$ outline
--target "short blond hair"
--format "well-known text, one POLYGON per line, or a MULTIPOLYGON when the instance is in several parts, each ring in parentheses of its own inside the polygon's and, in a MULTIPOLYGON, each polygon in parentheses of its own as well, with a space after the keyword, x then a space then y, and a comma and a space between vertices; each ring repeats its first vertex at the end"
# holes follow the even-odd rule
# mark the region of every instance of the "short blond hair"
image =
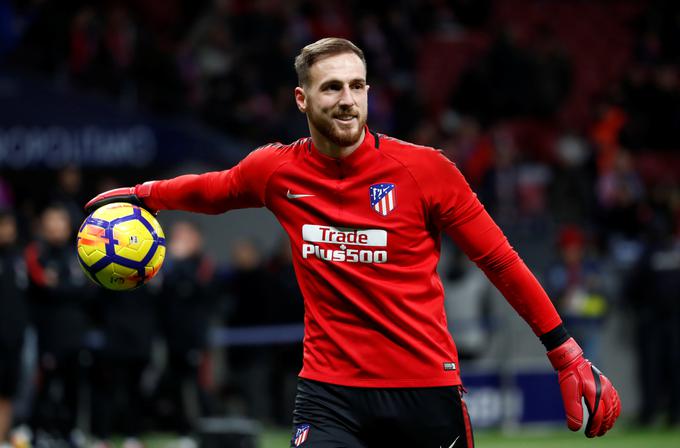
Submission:
POLYGON ((349 40, 341 38, 330 37, 321 39, 304 47, 295 59, 295 68, 298 78, 298 84, 302 87, 306 85, 309 81, 309 72, 312 65, 321 59, 331 56, 346 53, 354 53, 360 58, 366 69, 366 62, 364 54, 362 50, 349 40))

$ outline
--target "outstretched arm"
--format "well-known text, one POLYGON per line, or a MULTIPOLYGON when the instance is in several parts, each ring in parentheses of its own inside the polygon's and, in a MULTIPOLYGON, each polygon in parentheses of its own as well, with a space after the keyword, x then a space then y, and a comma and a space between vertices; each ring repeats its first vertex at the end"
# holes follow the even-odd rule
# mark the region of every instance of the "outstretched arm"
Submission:
POLYGON ((180 210, 211 214, 217 214, 232 209, 264 206, 264 196, 267 178, 284 160, 286 154, 276 151, 276 147, 266 146, 252 152, 238 164, 229 170, 210 172, 198 175, 194 174, 184 175, 172 179, 146 182, 133 187, 117 188, 100 194, 88 202, 85 207, 88 213, 101 206, 113 202, 127 202, 142 206, 154 212, 161 210, 180 210))
POLYGON ((229 170, 217 172, 211 172, 198 175, 183 175, 172 179, 146 182, 137 186, 113 189, 98 195, 87 203, 85 207, 88 213, 103 205, 114 202, 128 202, 145 207, 153 212, 161 210, 180 210, 211 214, 218 214, 231 209, 262 206, 256 195, 249 194, 244 190, 239 182, 239 165, 229 170))
POLYGON ((481 269, 528 324, 546 347, 549 360, 558 373, 558 377, 569 428, 576 432, 583 424, 581 399, 584 399, 589 415, 585 432, 588 437, 602 436, 613 426, 620 413, 620 402, 617 392, 608 379, 583 356, 583 352, 574 339, 570 337, 551 301, 538 281, 512 247, 503 233, 486 211, 470 188, 460 172, 449 161, 441 164, 444 182, 440 187, 439 201, 433 201, 436 222, 481 269))
POLYGON ((588 437, 602 436, 613 426, 620 413, 620 400, 617 392, 609 380, 583 356, 583 351, 574 339, 570 337, 554 307, 540 284, 508 242, 505 236, 484 209, 473 205, 472 215, 466 221, 448 228, 447 232, 475 263, 480 267, 513 307, 529 324, 548 350, 547 355, 558 375, 568 426, 573 431, 579 430, 583 423, 582 397, 585 401, 589 415, 585 431, 588 437))

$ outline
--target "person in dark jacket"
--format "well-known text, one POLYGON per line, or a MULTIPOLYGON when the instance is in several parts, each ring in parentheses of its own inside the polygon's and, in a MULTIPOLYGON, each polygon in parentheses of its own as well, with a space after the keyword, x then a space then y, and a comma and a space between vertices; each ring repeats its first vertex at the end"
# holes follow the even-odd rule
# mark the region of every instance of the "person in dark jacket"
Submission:
POLYGON ((79 383, 82 371, 79 357, 89 322, 86 308, 92 289, 87 287, 85 276, 77 261, 72 238, 75 234, 67 208, 55 204, 47 207, 41 215, 39 237, 25 248, 25 258, 28 271, 31 312, 38 336, 38 362, 39 374, 33 418, 33 424, 38 429, 46 431, 56 437, 66 439, 70 437, 76 425, 79 383))
MULTIPOLYGON (((269 274, 266 267, 263 253, 255 242, 249 239, 236 241, 231 251, 231 268, 227 275, 228 289, 229 293, 226 302, 225 323, 230 329, 241 330, 254 327, 271 325, 274 320, 272 302, 273 300, 269 274)), ((225 351, 229 378, 227 392, 229 404, 233 411, 264 422, 270 422, 272 417, 271 389, 272 355, 269 347, 253 347, 253 341, 243 340, 236 344, 230 341, 225 351)))
POLYGON ((275 424, 286 425, 293 410, 297 383, 298 374, 302 366, 302 329, 304 317, 304 308, 303 299, 295 275, 290 244, 285 240, 281 240, 267 267, 272 298, 271 307, 273 318, 272 324, 281 326, 281 334, 283 341, 270 347, 275 368, 271 370, 272 414, 275 424))
POLYGON ((93 351, 93 362, 91 374, 92 400, 91 398, 92 420, 91 429, 93 436, 105 446, 112 434, 122 434, 126 439, 124 447, 140 447, 139 439, 148 422, 144 418, 148 403, 149 389, 144 387, 144 375, 150 365, 153 345, 157 331, 154 307, 155 297, 159 289, 158 282, 153 281, 141 288, 123 292, 98 289, 93 313, 97 328, 102 336, 100 344, 93 351))
POLYGON ((25 264, 16 244, 17 240, 17 227, 14 215, 10 211, 0 210, 0 446, 7 441, 8 433, 12 423, 13 413, 12 401, 16 394, 18 386, 24 337, 24 333, 28 323, 28 311, 25 297, 27 282, 25 264))
POLYGON ((187 435, 193 427, 192 417, 188 411, 192 409, 199 409, 199 414, 208 413, 210 406, 210 354, 208 350, 208 331, 210 327, 210 320, 214 313, 216 305, 215 274, 215 262, 204 253, 202 235, 197 225, 189 221, 178 221, 171 226, 169 234, 168 257, 162 273, 162 292, 158 310, 161 331, 167 348, 167 363, 158 387, 158 408, 164 410, 160 416, 171 430, 177 431, 180 435, 187 435), (182 392, 187 390, 191 391, 190 395, 182 392))
POLYGON ((679 227, 669 203, 666 213, 658 213, 647 226, 648 232, 644 249, 632 273, 628 291, 632 306, 636 327, 636 340, 638 352, 638 376, 641 405, 638 418, 640 424, 645 425, 655 424, 658 418, 665 417, 669 425, 680 425, 680 342, 680 237, 677 232, 679 227))

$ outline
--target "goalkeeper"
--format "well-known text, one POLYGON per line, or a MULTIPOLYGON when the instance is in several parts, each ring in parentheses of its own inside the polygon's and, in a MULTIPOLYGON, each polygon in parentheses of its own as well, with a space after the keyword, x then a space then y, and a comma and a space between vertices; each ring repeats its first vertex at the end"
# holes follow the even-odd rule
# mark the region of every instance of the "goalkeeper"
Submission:
POLYGON ((436 269, 440 255, 440 235, 445 232, 479 266, 545 345, 549 360, 558 373, 569 429, 578 430, 582 425, 582 398, 587 408, 586 436, 602 436, 612 427, 620 411, 620 400, 610 381, 586 359, 576 341, 570 337, 546 293, 480 203, 457 168, 438 151, 375 133, 366 126, 369 87, 363 51, 347 40, 328 37, 304 47, 294 62, 300 84, 293 92, 298 109, 307 116, 310 135, 291 144, 270 144, 258 149, 229 170, 180 177, 112 190, 99 195, 86 204, 88 211, 112 201, 130 201, 154 211, 169 209, 215 214, 238 208, 266 207, 273 212, 289 236, 297 278, 305 303, 305 331, 303 364, 298 385, 291 445, 315 448, 346 447, 473 447, 472 431, 463 398, 456 348, 447 328, 443 306, 444 294, 436 269))

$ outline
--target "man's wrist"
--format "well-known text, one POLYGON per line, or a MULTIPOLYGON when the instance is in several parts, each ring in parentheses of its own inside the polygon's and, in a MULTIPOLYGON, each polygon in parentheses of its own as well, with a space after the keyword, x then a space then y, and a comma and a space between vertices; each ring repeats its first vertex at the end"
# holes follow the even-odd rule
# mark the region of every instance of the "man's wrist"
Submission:
POLYGON ((546 333, 538 337, 547 350, 545 351, 550 351, 558 347, 568 340, 570 336, 564 325, 561 322, 558 326, 546 333))
POLYGON ((547 352, 547 356, 554 368, 559 371, 565 369, 574 362, 580 359, 584 359, 582 349, 574 339, 570 337, 568 340, 554 349, 547 352))

